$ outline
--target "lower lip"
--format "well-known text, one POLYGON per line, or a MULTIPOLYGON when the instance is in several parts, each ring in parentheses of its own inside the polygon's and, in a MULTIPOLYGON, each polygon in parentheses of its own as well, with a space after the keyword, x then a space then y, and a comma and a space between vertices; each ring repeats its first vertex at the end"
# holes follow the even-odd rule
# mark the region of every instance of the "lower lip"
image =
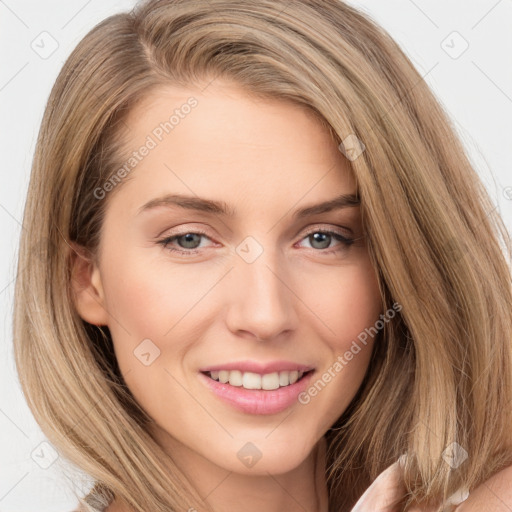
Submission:
POLYGON ((251 414, 262 415, 276 414, 285 410, 292 406, 294 403, 298 403, 298 395, 306 389, 314 372, 310 372, 304 376, 300 380, 293 384, 273 390, 248 390, 242 387, 231 386, 212 379, 208 376, 202 373, 199 374, 202 381, 221 399, 240 411, 251 414))

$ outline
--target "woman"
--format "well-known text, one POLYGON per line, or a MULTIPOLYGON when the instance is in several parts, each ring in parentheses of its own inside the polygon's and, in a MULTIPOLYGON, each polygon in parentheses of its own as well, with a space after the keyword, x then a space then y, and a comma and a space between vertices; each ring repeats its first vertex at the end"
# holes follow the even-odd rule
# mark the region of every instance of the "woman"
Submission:
POLYGON ((512 451, 510 435, 512 298, 510 273, 500 242, 510 251, 508 234, 465 154, 448 119, 411 63, 387 34, 370 19, 338 0, 262 1, 203 0, 154 0, 103 21, 78 44, 56 81, 42 123, 26 205, 15 300, 15 351, 21 383, 37 422, 62 454, 97 480, 84 508, 111 512, 188 510, 441 511, 500 510, 510 502, 512 451), (33 244, 42 244, 42 257, 35 258, 33 244))

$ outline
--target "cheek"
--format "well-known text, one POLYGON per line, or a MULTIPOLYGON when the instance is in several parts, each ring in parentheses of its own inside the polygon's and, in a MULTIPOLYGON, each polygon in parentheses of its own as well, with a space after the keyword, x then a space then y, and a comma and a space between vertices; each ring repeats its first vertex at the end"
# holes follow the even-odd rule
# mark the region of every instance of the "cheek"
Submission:
POLYGON ((116 358, 128 385, 135 389, 147 389, 155 379, 162 377, 163 370, 167 365, 170 353, 175 361, 181 361, 187 347, 188 339, 183 330, 191 327, 189 321, 193 316, 194 305, 198 304, 207 289, 207 283, 202 286, 192 282, 189 274, 166 268, 164 276, 163 267, 152 266, 138 258, 118 260, 113 259, 116 263, 110 265, 105 273, 107 277, 105 281, 106 305, 110 319, 109 326, 112 336, 116 358))
POLYGON ((323 293, 317 293, 316 308, 320 323, 324 325, 322 331, 327 333, 325 339, 325 350, 322 354, 317 376, 299 399, 300 403, 321 413, 314 415, 322 420, 318 430, 322 431, 332 426, 344 411, 358 391, 367 370, 377 332, 373 330, 382 312, 382 305, 379 287, 375 272, 368 259, 364 259, 359 265, 344 269, 338 274, 332 272, 323 293))
POLYGON ((190 398, 183 391, 179 383, 188 385, 186 368, 189 358, 190 349, 209 327, 217 305, 212 303, 209 291, 215 287, 222 269, 216 272, 206 266, 200 271, 193 265, 170 265, 165 262, 149 262, 140 255, 122 258, 114 254, 106 263, 104 284, 110 318, 109 328, 112 335, 115 355, 126 383, 140 404, 153 413, 159 410, 162 398, 176 402, 190 398))
POLYGON ((127 258, 119 264, 111 265, 106 274, 105 289, 108 299, 107 306, 110 317, 109 327, 112 336, 115 355, 122 375, 129 389, 137 401, 152 418, 159 417, 164 399, 170 403, 174 402, 177 397, 186 398, 180 394, 180 388, 171 377, 175 372, 176 364, 180 364, 187 350, 187 337, 184 333, 184 329, 190 329, 187 312, 201 297, 197 286, 191 286, 189 276, 187 281, 183 275, 168 269, 163 276, 162 268, 143 263, 135 258, 127 258))
POLYGON ((106 305, 112 320, 111 325, 119 339, 130 339, 131 343, 140 343, 141 339, 148 338, 161 341, 179 330, 182 322, 201 300, 214 281, 213 276, 205 276, 203 280, 196 273, 192 274, 176 266, 154 265, 142 258, 125 259, 121 264, 113 262, 105 273, 106 305))
POLYGON ((311 282, 306 285, 309 291, 304 290, 308 295, 309 301, 314 305, 313 310, 324 325, 323 332, 328 332, 328 344, 338 353, 347 349, 358 336, 377 321, 382 308, 382 304, 377 275, 366 256, 359 264, 348 267, 339 272, 332 272, 316 282, 317 287, 313 289, 311 282), (319 286, 322 281, 323 286, 319 286))

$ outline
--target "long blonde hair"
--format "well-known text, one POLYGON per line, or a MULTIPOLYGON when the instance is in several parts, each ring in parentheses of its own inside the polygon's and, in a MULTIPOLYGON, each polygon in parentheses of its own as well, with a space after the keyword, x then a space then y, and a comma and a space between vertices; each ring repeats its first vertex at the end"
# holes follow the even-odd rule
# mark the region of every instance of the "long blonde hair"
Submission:
POLYGON ((331 132, 334 144, 355 135, 367 148, 349 163, 357 181, 370 253, 379 278, 383 304, 387 309, 395 300, 403 309, 381 332, 363 384, 346 411, 326 434, 330 510, 348 510, 374 478, 401 455, 408 453, 405 475, 408 502, 438 503, 462 486, 471 489, 512 461, 511 411, 512 393, 512 286, 508 262, 511 246, 508 233, 457 138, 451 122, 415 68, 390 36, 366 15, 337 0, 149 0, 129 12, 109 17, 90 31, 67 59, 50 95, 38 139, 24 214, 15 295, 14 338, 16 363, 23 391, 36 420, 60 453, 96 480, 96 490, 109 498, 120 497, 138 512, 208 508, 170 459, 162 458, 162 451, 146 427, 150 420, 134 399, 118 370, 109 331, 83 322, 74 307, 71 286, 72 241, 96 259, 101 223, 110 198, 122 185, 99 201, 93 192, 107 182, 122 164, 123 117, 157 85, 205 86, 217 76, 235 82, 250 94, 289 101, 311 110, 331 132), (464 449, 469 456, 460 466, 448 463, 446 455, 455 446, 464 449))

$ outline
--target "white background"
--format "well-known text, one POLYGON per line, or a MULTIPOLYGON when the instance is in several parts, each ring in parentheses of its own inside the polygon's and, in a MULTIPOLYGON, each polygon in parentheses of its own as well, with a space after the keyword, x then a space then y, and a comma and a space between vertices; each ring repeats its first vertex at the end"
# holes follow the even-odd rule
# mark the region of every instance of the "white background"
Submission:
MULTIPOLYGON (((47 0, 41 3, 34 0, 0 0, 0 43, 2 59, 0 68, 1 144, 0 227, 3 241, 0 251, 0 354, 0 512, 70 512, 77 504, 70 491, 72 486, 87 490, 87 481, 80 483, 79 474, 59 459, 47 469, 41 468, 36 459, 51 461, 51 446, 39 443, 46 441, 26 405, 16 378, 12 353, 12 304, 17 248, 21 226, 22 212, 36 138, 46 100, 56 77, 70 51, 95 24, 109 15, 133 7, 133 0, 47 0), (51 51, 53 46, 59 45, 50 56, 37 54, 51 51)), ((508 227, 512 229, 512 175, 510 165, 512 153, 512 33, 512 0, 468 0, 464 2, 450 0, 349 0, 352 4, 366 11, 389 31, 411 59, 456 123, 457 129, 471 157, 508 227), (469 48, 457 58, 452 58, 462 50, 465 43, 469 48)))

